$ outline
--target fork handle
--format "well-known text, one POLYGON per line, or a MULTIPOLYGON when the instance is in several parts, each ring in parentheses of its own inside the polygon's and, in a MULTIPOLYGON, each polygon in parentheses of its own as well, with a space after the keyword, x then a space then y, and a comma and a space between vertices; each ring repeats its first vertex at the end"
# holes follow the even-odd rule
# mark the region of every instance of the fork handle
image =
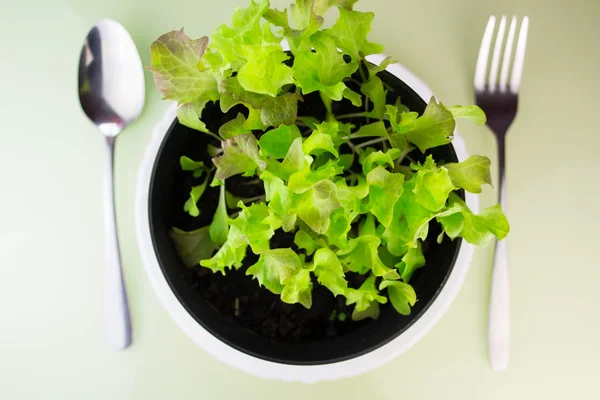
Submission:
MULTIPOLYGON (((488 349, 491 368, 497 371, 501 371, 506 369, 508 365, 510 348, 510 302, 509 279, 507 244, 506 239, 502 241, 496 241, 493 263, 493 268, 489 309, 488 332, 488 349)), ((506 211, 505 157, 505 142, 504 135, 499 135, 498 140, 499 172, 499 201, 503 209, 506 211)))

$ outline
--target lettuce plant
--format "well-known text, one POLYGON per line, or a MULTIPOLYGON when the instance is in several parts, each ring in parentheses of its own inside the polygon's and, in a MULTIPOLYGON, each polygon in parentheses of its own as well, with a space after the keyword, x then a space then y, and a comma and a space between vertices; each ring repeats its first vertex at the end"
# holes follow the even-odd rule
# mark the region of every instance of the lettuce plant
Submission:
POLYGON ((182 31, 172 31, 158 38, 151 46, 151 69, 158 89, 165 97, 178 103, 177 115, 180 123, 217 139, 221 148, 211 147, 212 166, 181 156, 181 168, 200 180, 192 189, 183 209, 195 218, 203 211, 197 207, 208 187, 219 187, 219 203, 210 224, 190 233, 174 228, 170 234, 184 263, 225 274, 229 268, 243 268, 267 290, 280 295, 281 301, 311 307, 313 285, 322 285, 354 307, 352 318, 378 317, 380 305, 389 301, 400 314, 408 315, 418 296, 410 284, 412 274, 426 263, 421 247, 434 220, 444 229, 437 241, 460 237, 473 244, 485 245, 495 237, 501 240, 509 233, 509 223, 498 204, 476 216, 458 194, 460 189, 480 194, 482 185, 491 183, 488 158, 475 155, 460 163, 441 163, 430 155, 421 162, 409 162, 413 150, 422 152, 451 143, 457 119, 464 118, 483 125, 486 116, 477 106, 446 106, 432 98, 421 116, 407 108, 378 75, 392 61, 388 58, 379 67, 366 61, 365 56, 382 52, 382 46, 367 40, 374 14, 352 10, 356 0, 297 0, 285 11, 270 8, 269 0, 250 0, 250 6, 235 11, 230 25, 221 25, 210 38, 191 39, 182 31), (236 201, 226 189, 229 179, 239 179, 240 174, 264 188, 264 196, 236 201), (212 133, 208 128, 203 110, 209 102, 217 103, 224 114, 236 106, 244 109, 212 133), (300 105, 310 93, 316 93, 326 112, 324 118, 297 113, 300 105), (272 238, 282 232, 294 235, 294 244, 287 248, 272 248, 272 238), (331 28, 323 29, 323 15, 332 7, 338 7, 340 16, 331 28), (361 110, 352 115, 335 115, 336 102, 347 102, 361 110), (361 287, 350 287, 346 278, 349 273, 365 275, 361 287), (282 49, 282 39, 287 39, 290 51, 282 49))

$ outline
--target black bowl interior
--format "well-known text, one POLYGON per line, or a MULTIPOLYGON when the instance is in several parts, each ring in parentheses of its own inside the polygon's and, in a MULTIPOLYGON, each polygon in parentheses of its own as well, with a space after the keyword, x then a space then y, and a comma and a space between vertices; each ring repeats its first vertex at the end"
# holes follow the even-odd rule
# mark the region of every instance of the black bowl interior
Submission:
MULTIPOLYGON (((298 343, 284 340, 277 341, 264 338, 242 327, 233 319, 222 314, 189 284, 187 269, 180 261, 167 232, 174 226, 184 229, 193 229, 210 223, 212 211, 204 213, 193 224, 182 208, 189 192, 189 184, 180 169, 179 158, 183 155, 199 158, 207 144, 208 136, 185 127, 174 121, 164 139, 157 156, 152 173, 149 196, 149 215, 152 240, 159 264, 166 279, 177 298, 194 319, 207 331, 233 348, 259 358, 280 363, 304 365, 326 364, 350 359, 369 352, 387 343, 400 335, 422 316, 435 299, 451 273, 461 244, 460 240, 445 240, 439 245, 434 241, 440 230, 436 223, 431 223, 426 252, 427 265, 416 272, 411 281, 419 298, 410 316, 400 316, 389 304, 381 308, 380 318, 360 325, 356 330, 335 338, 298 343)), ((403 82, 385 71, 379 75, 402 98, 402 103, 421 114, 426 106, 425 101, 403 82)), ((431 150, 435 159, 450 162, 458 161, 452 145, 447 145, 431 150)), ((215 196, 211 208, 215 209, 217 200, 215 196)))

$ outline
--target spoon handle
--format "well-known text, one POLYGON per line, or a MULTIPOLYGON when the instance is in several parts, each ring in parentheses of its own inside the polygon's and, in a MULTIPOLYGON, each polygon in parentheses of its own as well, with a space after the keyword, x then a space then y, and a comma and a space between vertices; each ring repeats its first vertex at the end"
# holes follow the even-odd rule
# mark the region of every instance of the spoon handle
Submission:
POLYGON ((114 192, 114 151, 115 137, 106 137, 106 155, 104 177, 104 210, 106 258, 104 310, 105 336, 109 345, 117 349, 125 349, 131 344, 132 336, 129 309, 127 297, 121 264, 115 213, 114 192))

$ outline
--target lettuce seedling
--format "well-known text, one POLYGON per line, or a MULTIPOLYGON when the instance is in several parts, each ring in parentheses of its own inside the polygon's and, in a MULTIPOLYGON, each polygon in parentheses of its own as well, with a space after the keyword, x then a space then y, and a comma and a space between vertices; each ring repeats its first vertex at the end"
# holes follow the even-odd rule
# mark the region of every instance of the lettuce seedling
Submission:
POLYGON ((178 122, 215 138, 221 143, 220 149, 211 146, 212 166, 181 156, 181 167, 202 183, 192 188, 183 208, 193 219, 204 211, 197 206, 209 187, 219 187, 219 202, 211 224, 189 233, 173 227, 171 235, 182 261, 189 267, 197 266, 225 274, 229 268, 243 268, 266 289, 280 296, 283 302, 311 307, 313 285, 322 285, 335 296, 344 296, 348 305, 354 305, 352 319, 378 318, 380 305, 389 302, 400 314, 408 315, 418 296, 409 282, 415 271, 427 264, 422 249, 431 221, 438 221, 444 231, 437 240, 461 238, 476 245, 487 245, 494 237, 503 240, 509 232, 509 223, 497 204, 476 216, 456 192, 461 189, 479 194, 483 184, 491 184, 488 158, 476 155, 458 163, 443 163, 429 155, 421 162, 408 163, 412 151, 424 152, 451 143, 457 119, 464 118, 483 125, 486 116, 477 106, 447 107, 432 97, 422 115, 409 111, 377 75, 392 61, 388 58, 379 66, 368 63, 364 57, 382 52, 383 46, 366 40, 375 14, 352 9, 357 0, 297 0, 285 11, 270 8, 269 0, 251 0, 248 7, 234 11, 230 25, 221 25, 210 38, 191 39, 181 30, 164 34, 151 44, 151 68, 158 90, 168 99, 178 103, 178 122), (238 200, 226 190, 226 183, 241 176, 250 178, 264 190, 264 196, 238 200), (208 116, 201 114, 209 102, 215 102, 224 114, 233 108, 244 109, 214 132, 207 129, 208 116), (327 115, 320 119, 313 115, 298 115, 299 104, 310 93, 318 93, 327 115), (272 238, 284 231, 294 235, 294 248, 271 248, 272 238), (337 115, 332 111, 340 100, 365 110, 351 115, 337 115), (332 7, 339 8, 339 17, 331 28, 323 29, 323 15, 332 7), (348 273, 364 275, 360 288, 348 287, 348 273), (291 51, 284 51, 281 44, 285 38, 291 51), (255 253, 254 262, 247 262, 249 253, 255 253))

